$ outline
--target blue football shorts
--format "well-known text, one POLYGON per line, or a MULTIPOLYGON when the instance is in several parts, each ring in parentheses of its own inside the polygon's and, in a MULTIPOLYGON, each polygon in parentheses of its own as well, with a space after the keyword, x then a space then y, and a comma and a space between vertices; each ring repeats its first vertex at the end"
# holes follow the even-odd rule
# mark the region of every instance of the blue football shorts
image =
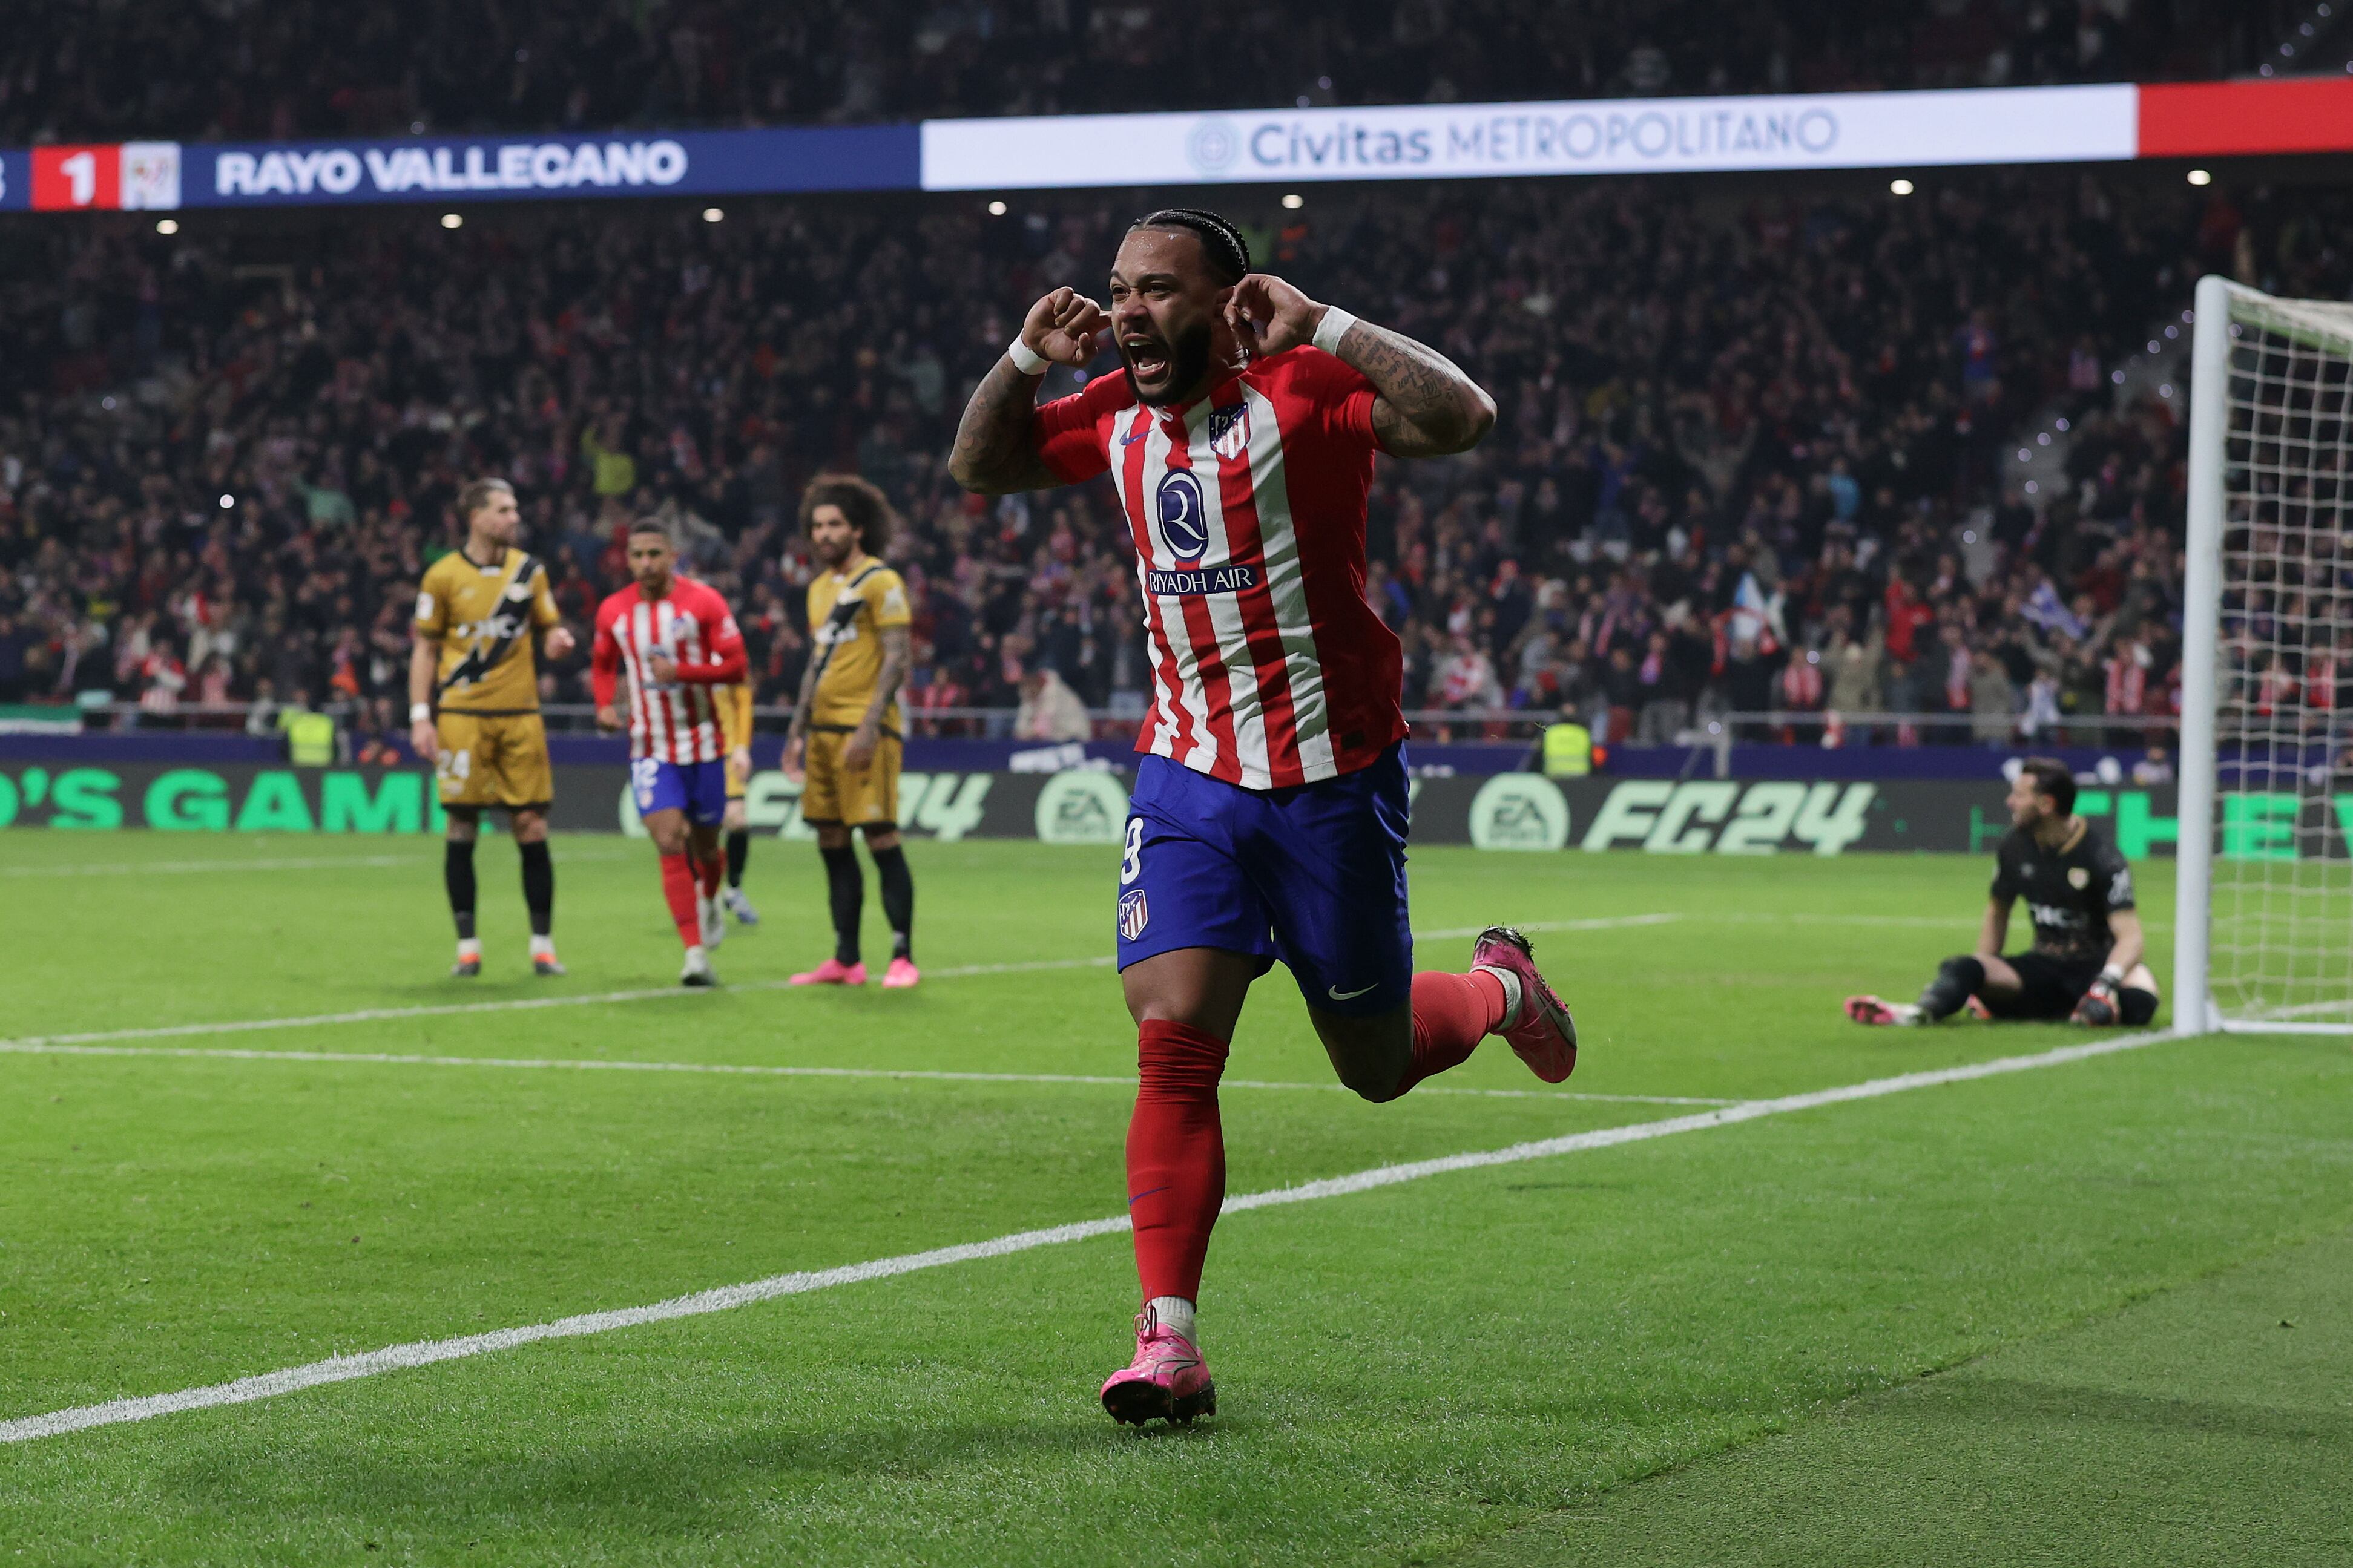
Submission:
POLYGON ((722 825, 726 806, 726 765, 723 758, 681 764, 650 757, 632 759, 629 778, 639 818, 661 809, 681 810, 690 825, 716 827, 722 825))
POLYGON ((1368 767, 1329 780, 1269 791, 1248 790, 1149 753, 1141 759, 1127 822, 1117 904, 1117 961, 1121 969, 1165 952, 1191 947, 1215 948, 1258 958, 1261 973, 1277 959, 1286 964, 1311 1005, 1346 1016, 1383 1015, 1410 1001, 1412 949, 1405 876, 1409 798, 1402 742, 1368 767))

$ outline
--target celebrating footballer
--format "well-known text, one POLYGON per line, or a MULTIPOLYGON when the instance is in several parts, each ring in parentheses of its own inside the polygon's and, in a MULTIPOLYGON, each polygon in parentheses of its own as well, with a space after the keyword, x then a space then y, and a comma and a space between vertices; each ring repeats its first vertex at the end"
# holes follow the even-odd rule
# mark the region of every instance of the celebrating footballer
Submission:
POLYGON ((1503 926, 1481 933, 1467 973, 1414 972, 1404 868, 1409 801, 1399 643, 1365 599, 1366 504, 1376 458, 1459 454, 1482 440, 1495 419, 1492 398, 1438 352, 1255 271, 1236 226, 1208 211, 1167 208, 1136 221, 1112 262, 1106 307, 1065 287, 1040 299, 965 409, 949 465, 959 484, 984 494, 1036 489, 1113 477, 1132 533, 1154 679, 1113 910, 1122 986, 1138 1033, 1139 1086, 1126 1145, 1129 1208, 1143 1300, 1133 1361, 1102 1386, 1103 1405, 1119 1422, 1186 1421, 1217 1408, 1196 1325, 1200 1277, 1225 1187, 1218 1086, 1249 986, 1279 958, 1290 970, 1341 1081, 1371 1101, 1388 1101, 1465 1060, 1485 1035, 1501 1034, 1542 1080, 1557 1083, 1575 1068, 1577 1037, 1568 1011, 1535 968, 1526 939, 1503 926), (1038 406, 1039 378, 1053 364, 1087 366, 1108 338, 1125 374, 1094 377, 1076 395, 1038 406))

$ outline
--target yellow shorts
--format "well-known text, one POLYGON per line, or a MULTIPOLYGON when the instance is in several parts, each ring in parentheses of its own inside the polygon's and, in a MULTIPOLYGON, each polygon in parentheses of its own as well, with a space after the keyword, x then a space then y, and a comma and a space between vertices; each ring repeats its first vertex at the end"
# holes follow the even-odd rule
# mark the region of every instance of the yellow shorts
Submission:
POLYGON ((444 710, 437 722, 440 751, 436 768, 439 798, 444 806, 501 806, 510 808, 544 806, 552 800, 552 772, 543 721, 538 713, 485 714, 444 710))
POLYGON ((873 757, 863 769, 845 769, 840 758, 852 732, 843 728, 812 728, 806 737, 806 782, 800 800, 803 821, 813 826, 898 826, 898 787, 902 749, 900 738, 886 731, 881 736, 873 757))

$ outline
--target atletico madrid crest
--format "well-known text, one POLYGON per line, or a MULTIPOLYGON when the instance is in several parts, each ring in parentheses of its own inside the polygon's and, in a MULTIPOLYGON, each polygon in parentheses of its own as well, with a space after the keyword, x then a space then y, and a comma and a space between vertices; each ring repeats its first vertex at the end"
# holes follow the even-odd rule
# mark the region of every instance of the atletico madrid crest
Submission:
POLYGON ((1137 939, 1148 924, 1149 913, 1145 891, 1140 888, 1122 894, 1118 905, 1117 930, 1122 940, 1132 942, 1137 939))
POLYGON ((1208 433, 1212 448, 1222 459, 1238 459, 1247 451, 1250 440, 1249 407, 1246 403, 1213 410, 1208 422, 1208 433))

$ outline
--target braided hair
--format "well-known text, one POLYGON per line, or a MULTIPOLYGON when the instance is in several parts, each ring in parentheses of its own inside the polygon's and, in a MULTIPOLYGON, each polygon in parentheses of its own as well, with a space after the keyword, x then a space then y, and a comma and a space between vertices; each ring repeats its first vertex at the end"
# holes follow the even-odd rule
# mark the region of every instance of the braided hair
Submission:
POLYGON ((1205 209, 1165 208, 1150 213, 1131 225, 1130 232, 1149 228, 1183 228, 1198 235, 1213 277, 1220 286, 1231 286, 1251 270, 1248 246, 1240 229, 1226 217, 1205 209))

